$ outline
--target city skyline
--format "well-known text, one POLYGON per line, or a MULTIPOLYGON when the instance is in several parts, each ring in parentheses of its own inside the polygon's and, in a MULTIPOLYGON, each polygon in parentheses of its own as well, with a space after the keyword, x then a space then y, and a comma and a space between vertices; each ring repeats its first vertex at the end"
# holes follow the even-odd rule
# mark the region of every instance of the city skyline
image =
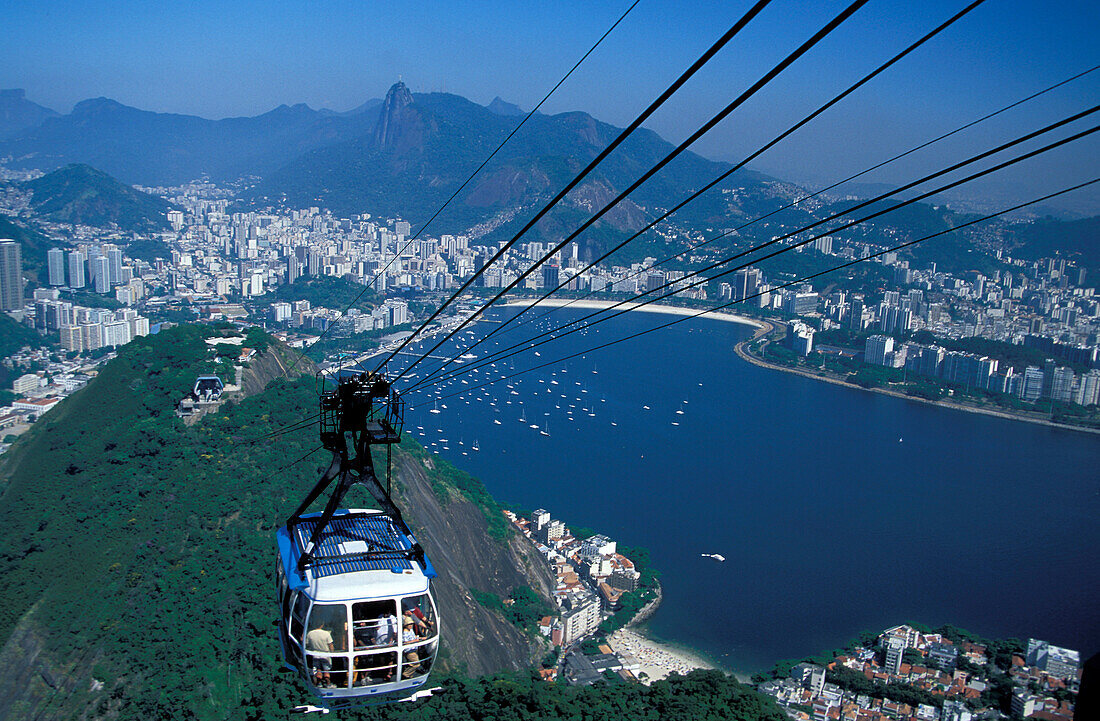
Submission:
MULTIPOLYGON (((394 5, 375 9, 336 3, 318 11, 283 3, 266 12, 251 3, 149 9, 121 3, 110 13, 80 2, 55 5, 47 17, 16 6, 0 11, 6 25, 21 29, 0 52, 0 87, 24 87, 30 99, 65 114, 78 101, 102 95, 142 109, 215 118, 262 114, 284 103, 346 111, 383 94, 400 77, 416 92, 447 91, 486 105, 496 96, 529 110, 629 5, 625 2, 527 9, 483 2, 470 8, 394 5)), ((804 184, 834 180, 1083 71, 1100 61, 1087 30, 1100 20, 1096 7, 1074 1, 1041 11, 1027 3, 986 2, 928 44, 753 164, 757 169, 804 184)), ((963 3, 935 2, 918 8, 888 2, 869 4, 693 148, 706 157, 738 160, 963 7, 963 3)), ((542 109, 549 114, 581 109, 606 122, 623 126, 749 6, 640 3, 542 109)), ((774 3, 646 125, 677 143, 842 8, 842 3, 774 3)), ((1091 74, 964 135, 937 152, 926 153, 865 180, 894 184, 958 154, 989 146, 1080 110, 1100 97, 1100 74, 1091 74)), ((1086 177, 1100 144, 1086 139, 1078 152, 1063 152, 976 187, 984 196, 1043 192, 1086 177)), ((1081 212, 1095 212, 1100 203, 1094 190, 1066 199, 1081 212)))

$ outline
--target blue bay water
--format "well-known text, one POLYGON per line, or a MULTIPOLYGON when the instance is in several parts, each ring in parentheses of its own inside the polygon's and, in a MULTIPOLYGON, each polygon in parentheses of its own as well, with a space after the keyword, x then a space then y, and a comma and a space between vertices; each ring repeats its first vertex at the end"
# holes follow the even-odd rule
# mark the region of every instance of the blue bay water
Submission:
MULTIPOLYGON (((674 320, 673 316, 631 312, 620 319, 504 361, 429 392, 410 392, 406 427, 424 444, 482 480, 495 498, 526 508, 544 507, 569 525, 596 528, 625 545, 645 545, 661 575, 666 598, 647 630, 662 639, 696 648, 731 670, 753 672, 780 660, 839 647, 862 630, 878 630, 909 620, 931 624, 952 623, 989 637, 1036 636, 1090 655, 1100 649, 1100 437, 951 410, 828 384, 744 363, 731 348, 751 331, 747 326, 698 318, 506 381, 472 391, 485 381, 674 320), (701 557, 700 553, 721 553, 725 564, 701 557)), ((477 356, 522 338, 534 325, 512 332, 507 329, 472 352, 477 356)), ((563 308, 545 320, 578 318, 583 312, 563 308)), ((487 333, 495 324, 477 323, 476 334, 487 333)), ((415 369, 421 374, 436 364, 425 362, 415 369)))

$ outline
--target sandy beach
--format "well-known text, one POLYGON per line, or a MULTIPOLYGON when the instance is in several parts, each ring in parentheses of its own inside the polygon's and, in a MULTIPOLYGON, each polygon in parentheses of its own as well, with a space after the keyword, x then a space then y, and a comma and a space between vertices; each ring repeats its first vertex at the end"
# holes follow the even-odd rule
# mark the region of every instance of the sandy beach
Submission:
POLYGON ((606 640, 615 652, 628 658, 632 657, 638 661, 639 668, 635 675, 645 674, 645 683, 663 679, 673 673, 684 675, 696 669, 713 669, 714 665, 687 651, 654 641, 629 628, 624 628, 616 631, 606 640))
MULTIPOLYGON (((640 307, 638 303, 624 303, 615 310, 638 310, 646 312, 684 316, 694 316, 700 312, 696 309, 658 304, 654 303, 640 307)), ((593 310, 607 308, 617 304, 612 301, 590 300, 575 300, 549 298, 540 302, 538 306, 555 307, 560 307, 568 305, 572 308, 593 310)), ((728 322, 740 323, 760 328, 761 322, 753 319, 726 312, 708 311, 698 317, 728 322)), ((535 299, 518 298, 508 300, 507 306, 534 305, 535 299)))

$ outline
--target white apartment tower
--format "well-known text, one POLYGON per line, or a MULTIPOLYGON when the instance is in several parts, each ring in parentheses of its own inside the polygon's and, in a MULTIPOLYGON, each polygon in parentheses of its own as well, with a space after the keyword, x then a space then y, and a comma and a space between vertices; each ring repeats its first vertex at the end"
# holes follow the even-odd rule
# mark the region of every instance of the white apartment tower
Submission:
POLYGON ((61 286, 65 285, 64 251, 59 248, 52 248, 47 253, 48 283, 52 286, 61 286))

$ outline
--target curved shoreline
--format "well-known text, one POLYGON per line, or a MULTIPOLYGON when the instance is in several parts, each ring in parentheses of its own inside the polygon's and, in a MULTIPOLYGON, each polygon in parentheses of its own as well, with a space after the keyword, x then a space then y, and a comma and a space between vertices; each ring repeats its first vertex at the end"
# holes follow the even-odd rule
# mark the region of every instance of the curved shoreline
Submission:
POLYGON ((759 327, 752 337, 735 344, 734 351, 743 360, 755 366, 793 374, 847 388, 877 393, 941 408, 996 417, 1008 420, 1019 421, 1060 429, 1100 435, 1100 429, 1077 426, 1014 414, 1008 412, 978 407, 947 400, 931 400, 909 395, 899 391, 885 388, 866 388, 839 378, 826 375, 820 375, 801 368, 794 368, 771 363, 747 351, 747 345, 771 332, 775 325, 768 321, 762 321, 767 327, 759 327))
POLYGON ((647 621, 657 610, 663 599, 663 593, 658 583, 656 597, 638 610, 628 623, 608 636, 607 641, 612 648, 620 653, 625 653, 637 659, 640 663, 639 674, 644 674, 646 678, 642 682, 646 684, 666 678, 672 673, 686 674, 698 669, 711 669, 719 668, 696 649, 659 640, 647 635, 639 626, 647 621))
MULTIPOLYGON (((650 304, 639 308, 637 303, 627 302, 618 307, 629 310, 685 316, 696 316, 700 318, 745 324, 756 329, 752 337, 738 343, 734 347, 735 353, 743 360, 756 366, 793 374, 843 387, 882 394, 937 407, 1030 423, 1058 429, 1082 432, 1100 435, 1100 429, 1078 426, 1015 414, 1005 411, 978 407, 949 400, 928 400, 886 388, 866 388, 839 378, 821 375, 802 369, 773 364, 750 353, 745 349, 748 344, 766 335, 775 329, 775 324, 770 321, 727 313, 711 311, 697 315, 698 311, 688 308, 658 304, 650 304)), ((567 305, 578 308, 593 309, 609 308, 617 303, 611 301, 554 299, 550 298, 538 304, 550 307, 561 307, 567 305)), ((533 305, 534 299, 511 299, 506 305, 533 305)))
MULTIPOLYGON (((745 324, 760 329, 763 323, 771 327, 770 323, 744 316, 716 311, 707 311, 701 314, 696 310, 689 308, 659 304, 650 304, 642 306, 638 303, 626 302, 620 305, 616 302, 600 300, 575 300, 549 298, 539 302, 539 306, 554 307, 561 307, 566 306, 585 309, 605 309, 615 306, 623 310, 639 310, 653 313, 686 316, 694 316, 706 319, 745 324)), ((536 299, 516 298, 508 301, 504 307, 534 305, 536 299)))
POLYGON ((657 585, 655 598, 647 603, 640 609, 635 614, 625 625, 624 628, 633 628, 643 623, 651 617, 656 611, 660 605, 663 599, 663 591, 658 581, 657 585))

